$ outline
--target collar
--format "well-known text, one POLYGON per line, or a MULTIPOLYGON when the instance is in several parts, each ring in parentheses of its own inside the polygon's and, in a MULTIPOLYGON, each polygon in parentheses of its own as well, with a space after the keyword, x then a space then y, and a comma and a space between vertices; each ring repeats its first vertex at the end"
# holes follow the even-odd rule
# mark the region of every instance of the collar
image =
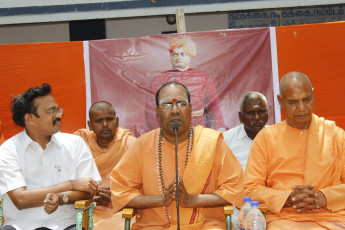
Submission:
MULTIPOLYGON (((308 128, 309 129, 299 129, 289 125, 285 119, 283 122, 282 122, 284 126, 291 130, 299 132, 304 131, 308 131, 310 129, 311 123, 310 124, 308 128)), ((314 117, 313 117, 311 122, 313 122, 314 117)))
POLYGON ((186 66, 188 67, 182 69, 180 68, 175 68, 174 66, 174 69, 182 72, 187 70, 191 67, 190 66, 186 66))
POLYGON ((27 134, 27 132, 25 128, 24 131, 22 133, 22 144, 25 151, 29 145, 30 144, 34 142, 27 134))
POLYGON ((59 147, 63 147, 61 143, 63 142, 59 141, 61 139, 59 137, 61 136, 57 134, 60 134, 60 132, 58 132, 56 133, 51 136, 51 140, 48 144, 51 142, 52 142, 59 146, 59 147))
MULTIPOLYGON (((243 122, 240 126, 240 130, 238 136, 238 140, 242 139, 247 138, 252 141, 254 140, 250 139, 245 130, 244 127, 243 122)), ((269 125, 266 124, 259 132, 263 129, 269 126, 269 125)))
MULTIPOLYGON (((26 150, 29 145, 34 142, 35 142, 35 141, 31 139, 31 137, 27 135, 27 131, 25 130, 22 132, 23 134, 22 138, 23 148, 26 150)), ((62 147, 62 146, 59 140, 59 136, 57 134, 61 133, 59 132, 54 134, 51 137, 51 139, 49 143, 48 144, 51 142, 53 142, 57 145, 61 147, 62 147)))
POLYGON ((242 123, 240 126, 240 130, 238 134, 238 139, 237 137, 238 140, 242 139, 247 138, 251 140, 248 136, 244 128, 244 126, 242 123))

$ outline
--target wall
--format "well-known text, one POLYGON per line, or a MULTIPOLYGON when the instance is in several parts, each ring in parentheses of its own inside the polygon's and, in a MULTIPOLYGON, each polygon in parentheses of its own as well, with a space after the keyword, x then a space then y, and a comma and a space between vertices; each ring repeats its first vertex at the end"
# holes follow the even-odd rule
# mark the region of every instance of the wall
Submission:
POLYGON ((66 1, 56 0, 49 0, 51 1, 41 0, 30 1, 24 0, 1 0, 0 13, 0 25, 32 23, 59 22, 77 20, 107 19, 118 18, 141 17, 174 14, 177 7, 183 7, 185 14, 191 14, 225 12, 256 10, 295 7, 318 6, 341 4, 345 3, 345 0, 302 0, 243 0, 195 0, 191 1, 179 0, 135 0, 137 1, 129 0, 70 0, 66 1))
MULTIPOLYGON (((172 25, 168 25, 165 15, 161 17, 144 17, 137 19, 130 18, 128 19, 121 19, 107 20, 106 26, 106 30, 107 38, 123 38, 138 37, 147 35, 151 35, 160 34, 164 31, 176 31, 176 24, 172 25)), ((218 14, 211 14, 189 15, 185 15, 186 27, 188 32, 213 30, 226 29, 228 28, 228 13, 220 13, 218 14)))
MULTIPOLYGON (((43 42, 50 42, 69 41, 69 25, 67 21, 62 23, 51 23, 29 24, 14 25, 0 26, 0 44, 32 43, 43 42)), ((123 38, 138 37, 148 35, 160 34, 164 31, 176 31, 176 24, 172 25, 168 24, 164 15, 160 17, 146 17, 136 18, 114 19, 106 21, 106 34, 108 39, 115 38, 123 38)), ((224 29, 228 28, 228 13, 220 13, 217 14, 186 15, 185 19, 186 21, 186 27, 188 32, 224 29)))
POLYGON ((0 26, 0 44, 7 44, 26 43, 49 42, 69 41, 69 25, 67 21, 62 23, 56 23, 34 24, 11 25, 7 26, 0 26))
MULTIPOLYGON (((244 28, 262 26, 279 26, 301 24, 308 24, 324 22, 340 21, 345 20, 345 4, 308 7, 282 8, 269 10, 265 9, 250 11, 235 11, 211 13, 187 14, 185 16, 187 32, 202 31, 207 31, 231 28, 244 28)), ((68 41, 70 40, 68 22, 60 22, 58 23, 49 23, 25 24, 0 26, 0 44, 30 43, 68 41)), ((115 38, 125 38, 136 37, 159 34, 163 32, 176 31, 176 24, 172 25, 168 24, 165 16, 151 16, 149 17, 133 17, 106 19, 106 38, 110 39, 115 38)))

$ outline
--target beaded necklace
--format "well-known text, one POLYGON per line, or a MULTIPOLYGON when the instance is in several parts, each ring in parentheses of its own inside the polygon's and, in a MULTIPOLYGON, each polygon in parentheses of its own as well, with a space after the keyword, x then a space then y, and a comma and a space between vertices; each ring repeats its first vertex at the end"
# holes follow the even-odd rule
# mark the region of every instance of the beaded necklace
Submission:
MULTIPOLYGON (((161 128, 158 136, 156 148, 157 156, 157 169, 158 181, 159 191, 161 195, 164 195, 166 189, 163 178, 162 158, 162 146, 163 140, 162 142, 163 132, 161 128)), ((185 163, 185 167, 187 166, 188 160, 192 150, 193 146, 193 141, 194 131, 192 127, 190 127, 189 132, 188 138, 187 151, 185 163)), ((166 215, 169 223, 169 227, 171 224, 170 216, 169 214, 166 206, 164 206, 166 215)))

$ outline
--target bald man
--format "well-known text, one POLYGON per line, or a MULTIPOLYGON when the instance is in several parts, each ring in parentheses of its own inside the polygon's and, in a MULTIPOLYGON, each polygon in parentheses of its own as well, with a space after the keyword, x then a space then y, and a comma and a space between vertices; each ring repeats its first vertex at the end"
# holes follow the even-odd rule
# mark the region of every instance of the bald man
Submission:
POLYGON ((98 186, 99 190, 96 195, 95 200, 97 203, 94 214, 94 230, 111 229, 123 229, 123 225, 120 214, 113 215, 111 199, 109 176, 111 171, 116 165, 127 150, 134 143, 136 139, 128 129, 123 129, 119 127, 119 121, 114 108, 109 102, 101 101, 93 104, 89 110, 89 118, 88 125, 91 130, 84 129, 80 129, 73 134, 81 136, 86 142, 90 149, 102 178, 102 183, 98 186))
POLYGON ((244 186, 246 191, 246 195, 266 204, 268 211, 266 217, 268 230, 277 229, 345 229, 345 223, 345 145, 344 130, 336 126, 334 122, 320 118, 314 114, 314 90, 307 76, 299 72, 290 72, 283 77, 280 82, 280 92, 278 100, 286 116, 286 120, 264 129, 257 135, 252 144, 246 168, 244 186))

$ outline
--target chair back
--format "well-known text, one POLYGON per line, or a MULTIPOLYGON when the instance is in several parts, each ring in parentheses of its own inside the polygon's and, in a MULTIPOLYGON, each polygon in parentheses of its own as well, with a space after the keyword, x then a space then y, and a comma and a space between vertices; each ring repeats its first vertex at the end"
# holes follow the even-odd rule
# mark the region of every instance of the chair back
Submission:
POLYGON ((3 200, 1 197, 0 202, 0 227, 4 226, 3 225, 3 200))

